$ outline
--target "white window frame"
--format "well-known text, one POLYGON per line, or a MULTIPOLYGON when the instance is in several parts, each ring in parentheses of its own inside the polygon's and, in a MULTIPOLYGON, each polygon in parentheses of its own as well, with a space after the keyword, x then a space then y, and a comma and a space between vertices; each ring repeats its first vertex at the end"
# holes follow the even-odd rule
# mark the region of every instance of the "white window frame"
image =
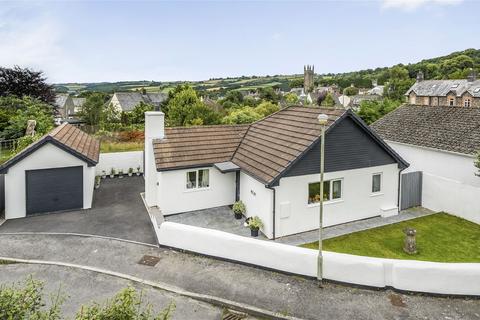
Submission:
POLYGON ((455 101, 454 98, 450 97, 449 100, 449 106, 454 106, 455 105, 455 101))
MULTIPOLYGON (((324 180, 324 182, 329 182, 329 198, 328 200, 324 200, 324 204, 333 203, 343 201, 344 189, 344 185, 343 178, 334 178, 336 179, 324 180), (333 182, 337 182, 338 180, 340 183, 340 190, 341 196, 338 198, 333 199, 333 182)), ((312 184, 319 183, 318 181, 310 182, 307 185, 307 205, 310 206, 318 206, 320 202, 315 202, 309 203, 309 185, 312 184)))
POLYGON ((370 190, 372 195, 376 195, 384 193, 383 192, 383 173, 381 172, 376 172, 378 173, 373 173, 371 176, 371 183, 370 190), (376 176, 379 175, 380 177, 380 187, 379 191, 373 191, 374 181, 374 176, 376 176))
POLYGON ((464 101, 464 107, 471 107, 471 99, 469 98, 465 98, 464 101))
POLYGON ((207 168, 201 168, 203 169, 190 170, 185 173, 185 191, 189 192, 190 191, 206 190, 210 188, 210 170, 207 168), (204 187, 200 187, 199 180, 200 175, 200 171, 202 171, 205 170, 208 172, 208 182, 209 182, 208 186, 204 187), (191 173, 194 172, 195 174, 195 187, 189 188, 187 187, 189 181, 188 179, 189 173, 191 173))

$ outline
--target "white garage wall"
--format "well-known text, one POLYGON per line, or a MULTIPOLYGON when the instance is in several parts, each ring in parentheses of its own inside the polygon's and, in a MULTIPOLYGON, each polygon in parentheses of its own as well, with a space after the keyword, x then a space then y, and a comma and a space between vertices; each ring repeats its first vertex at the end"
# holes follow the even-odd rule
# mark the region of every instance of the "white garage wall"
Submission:
MULTIPOLYGON (((329 226, 376 216, 398 214, 397 204, 398 198, 398 169, 397 164, 351 170, 325 173, 324 180, 343 179, 342 186, 343 197, 339 200, 324 202, 324 225, 329 226), (372 176, 376 173, 382 173, 382 191, 377 194, 371 194, 372 176)), ((311 230, 319 228, 319 204, 308 205, 308 183, 320 181, 319 174, 292 177, 282 178, 276 193, 276 216, 277 224, 276 237, 279 237, 311 230)))
POLYGON ((407 145, 388 141, 388 144, 404 158, 411 165, 405 172, 414 171, 423 171, 422 200, 422 206, 435 211, 444 211, 461 217, 480 224, 480 181, 480 177, 475 176, 474 158, 471 156, 444 152, 431 149, 407 145))
POLYGON ((103 170, 105 171, 107 175, 110 174, 111 169, 114 168, 118 172, 121 168, 126 175, 129 168, 133 168, 135 173, 137 171, 137 167, 140 166, 142 173, 143 171, 143 151, 131 151, 129 152, 100 153, 99 162, 96 167, 96 175, 101 175, 103 170))
POLYGON ((235 173, 222 173, 213 167, 200 168, 157 172, 157 178, 158 184, 157 193, 158 205, 163 214, 166 215, 221 206, 234 204, 235 198, 235 173), (210 187, 205 189, 191 190, 186 189, 186 172, 201 169, 209 169, 209 179, 210 187))
POLYGON ((26 217, 26 197, 25 174, 25 170, 47 169, 51 168, 77 166, 83 166, 84 180, 84 209, 91 208, 94 187, 95 167, 89 167, 85 162, 74 156, 51 144, 47 143, 25 158, 10 168, 5 176, 5 218, 8 219, 26 217))
MULTIPOLYGON (((419 261, 375 258, 328 252, 324 252, 324 278, 331 280, 354 284, 383 288, 388 286, 403 290, 454 295, 480 295, 480 263, 440 263, 419 261)), ((158 244, 230 260, 238 261, 281 271, 313 277, 317 276, 317 251, 273 242, 244 237, 216 230, 209 229, 169 222, 163 222, 158 231, 158 244)))
POLYGON ((260 231, 269 238, 273 238, 273 190, 266 188, 264 184, 246 174, 241 171, 240 178, 240 200, 246 205, 246 216, 249 217, 258 216, 263 222, 264 226, 260 231))

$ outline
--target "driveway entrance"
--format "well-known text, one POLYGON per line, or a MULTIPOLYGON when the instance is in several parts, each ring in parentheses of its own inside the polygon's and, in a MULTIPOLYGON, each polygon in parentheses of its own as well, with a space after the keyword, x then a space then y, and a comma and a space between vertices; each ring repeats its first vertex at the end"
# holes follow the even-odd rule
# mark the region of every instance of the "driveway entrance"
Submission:
POLYGON ((149 218, 140 195, 144 188, 144 178, 135 176, 121 179, 102 179, 100 188, 94 192, 93 209, 83 210, 77 210, 69 212, 47 214, 39 216, 8 220, 0 227, 0 233, 33 232, 70 233, 88 234, 112 237, 152 244, 157 244, 154 232, 149 218))

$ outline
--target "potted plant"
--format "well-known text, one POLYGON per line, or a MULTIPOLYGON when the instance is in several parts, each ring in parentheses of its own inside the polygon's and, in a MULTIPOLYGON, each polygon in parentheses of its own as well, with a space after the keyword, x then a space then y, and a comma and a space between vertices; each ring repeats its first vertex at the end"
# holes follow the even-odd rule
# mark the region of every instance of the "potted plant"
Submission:
POLYGON ((119 178, 123 178, 123 173, 124 175, 123 169, 120 169, 118 172, 118 174, 119 178))
POLYGON ((235 219, 241 219, 244 214, 245 214, 246 210, 244 203, 242 201, 238 201, 233 204, 233 209, 232 207, 235 217, 235 219))
POLYGON ((257 237, 258 235, 259 229, 263 227, 263 223, 259 217, 258 216, 254 216, 249 222, 249 227, 251 231, 251 236, 253 237, 257 237))
POLYGON ((133 174, 133 168, 130 167, 128 170, 128 175, 130 178, 133 174))
POLYGON ((95 189, 98 189, 100 186, 101 177, 100 176, 96 176, 95 179, 95 189))
POLYGON ((110 178, 114 178, 116 173, 115 169, 113 168, 111 168, 110 174, 110 178))
POLYGON ((104 170, 102 170, 101 178, 104 179, 106 178, 106 171, 104 170))
POLYGON ((139 176, 141 175, 141 167, 139 166, 138 165, 136 175, 139 176))

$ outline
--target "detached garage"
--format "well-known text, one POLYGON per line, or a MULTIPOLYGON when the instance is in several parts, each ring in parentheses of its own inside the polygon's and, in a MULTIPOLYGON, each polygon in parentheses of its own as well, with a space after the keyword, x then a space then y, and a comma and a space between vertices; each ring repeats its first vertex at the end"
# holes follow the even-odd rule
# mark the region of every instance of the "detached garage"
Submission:
POLYGON ((5 219, 19 218, 34 215, 60 211, 91 208, 93 195, 95 175, 95 167, 98 162, 99 154, 99 142, 95 139, 74 126, 65 123, 49 133, 23 150, 0 167, 0 174, 5 174, 5 219))

